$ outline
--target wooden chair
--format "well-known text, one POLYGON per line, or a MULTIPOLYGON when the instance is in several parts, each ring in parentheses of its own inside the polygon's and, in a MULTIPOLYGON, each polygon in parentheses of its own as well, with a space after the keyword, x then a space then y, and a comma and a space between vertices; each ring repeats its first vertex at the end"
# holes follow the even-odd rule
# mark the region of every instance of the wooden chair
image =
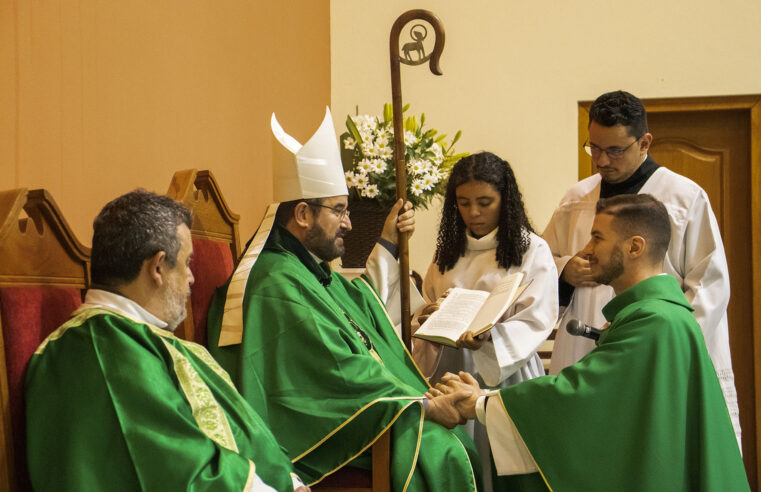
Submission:
POLYGON ((88 287, 90 250, 76 239, 49 193, 43 190, 16 189, 0 192, 0 347, 0 407, 2 411, 2 423, 0 427, 0 491, 31 490, 26 466, 24 397, 23 393, 24 371, 29 358, 47 335, 68 319, 71 312, 81 304, 83 290, 88 287))
POLYGON ((188 314, 182 325, 177 328, 176 334, 184 339, 194 341, 206 347, 206 326, 208 310, 215 289, 225 283, 232 273, 241 253, 238 227, 239 215, 231 212, 211 172, 192 169, 175 172, 166 195, 184 204, 193 211, 193 221, 191 231, 194 251, 190 266, 195 279, 188 305, 188 314))
POLYGON ((314 491, 327 492, 390 492, 390 428, 380 436, 372 446, 372 472, 348 466, 338 470, 324 479, 319 483, 311 487, 314 491))
POLYGON ((557 333, 557 325, 552 331, 548 337, 540 346, 537 352, 539 356, 542 361, 544 369, 548 373, 555 341, 557 333))

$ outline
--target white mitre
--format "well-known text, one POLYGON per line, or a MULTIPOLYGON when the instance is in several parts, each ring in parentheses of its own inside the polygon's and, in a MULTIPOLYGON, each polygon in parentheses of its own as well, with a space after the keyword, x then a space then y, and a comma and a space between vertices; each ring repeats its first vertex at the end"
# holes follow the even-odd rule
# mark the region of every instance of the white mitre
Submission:
POLYGON ((330 111, 326 106, 326 113, 323 122, 310 139, 303 146, 283 130, 273 113, 271 119, 272 132, 275 139, 273 143, 273 167, 274 199, 277 203, 300 199, 322 198, 349 194, 345 179, 336 135, 330 111))
POLYGON ((326 106, 326 115, 321 125, 304 146, 284 131, 273 113, 271 119, 271 127, 274 138, 273 145, 273 187, 275 203, 269 204, 264 217, 233 274, 228 288, 218 346, 240 344, 242 340, 243 326, 243 316, 242 309, 243 297, 249 275, 270 234, 279 203, 294 200, 348 195, 339 149, 330 111, 326 106))

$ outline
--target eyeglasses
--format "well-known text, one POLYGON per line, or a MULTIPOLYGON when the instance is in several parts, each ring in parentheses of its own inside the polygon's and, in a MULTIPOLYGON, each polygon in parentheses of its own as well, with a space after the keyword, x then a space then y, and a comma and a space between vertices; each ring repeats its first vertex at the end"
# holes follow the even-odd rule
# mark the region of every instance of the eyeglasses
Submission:
POLYGON ((597 146, 586 141, 583 147, 587 154, 593 157, 599 157, 602 152, 605 152, 610 159, 617 159, 622 157, 625 152, 643 137, 638 137, 637 139, 625 147, 612 146, 604 149, 597 146))
POLYGON ((348 218, 350 215, 350 210, 347 208, 336 208, 323 205, 319 204, 308 204, 311 206, 319 207, 328 209, 332 211, 341 221, 345 218, 348 218))

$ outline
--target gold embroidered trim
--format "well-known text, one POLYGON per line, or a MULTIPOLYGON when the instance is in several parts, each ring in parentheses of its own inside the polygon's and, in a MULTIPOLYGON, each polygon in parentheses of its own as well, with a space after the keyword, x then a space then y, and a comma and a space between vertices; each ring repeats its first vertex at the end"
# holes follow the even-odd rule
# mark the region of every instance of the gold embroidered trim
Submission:
MULTIPOLYGON (((523 444, 529 452, 529 454, 536 467, 549 491, 552 492, 552 488, 548 482, 543 472, 531 453, 523 438, 519 431, 517 436, 519 436, 523 444)), ((516 426, 507 409, 501 393, 498 393, 499 400, 503 408, 508 419, 515 429, 518 430, 516 426)))
POLYGON ((169 341, 161 339, 174 362, 174 369, 183 392, 191 407, 193 416, 199 427, 208 437, 224 448, 238 452, 237 444, 234 439, 230 425, 224 412, 215 399, 210 391, 188 359, 179 352, 169 341))
MULTIPOLYGON (((402 492, 406 492, 413 475, 416 468, 417 461, 419 456, 420 446, 422 439, 423 427, 424 423, 425 415, 424 411, 421 411, 418 435, 414 457, 412 461, 412 465, 408 476, 404 486, 402 492)), ((421 403, 420 403, 422 408, 422 401, 421 403)))
POLYGON ((255 482, 255 464, 249 460, 249 472, 245 487, 243 488, 243 492, 251 491, 255 482))
POLYGON ((180 339, 178 340, 185 348, 189 350, 225 381, 231 388, 236 389, 229 375, 217 362, 210 354, 206 348, 196 343, 180 339))
MULTIPOLYGON (((318 447, 328 439, 348 424, 360 414, 368 408, 378 402, 383 401, 412 400, 412 402, 417 401, 422 401, 422 397, 381 397, 366 404, 351 416, 315 444, 310 448, 291 460, 294 463, 298 461, 318 447)), ((408 405, 406 405, 399 413, 401 413, 408 405)))
MULTIPOLYGON (((403 407, 381 431, 376 435, 374 439, 355 454, 347 460, 325 474, 318 479, 308 485, 310 487, 322 481, 326 477, 343 467, 370 448, 383 434, 389 430, 404 411, 417 401, 412 401, 403 407)), ((422 434, 422 423, 418 438, 418 449, 422 434)), ((417 459, 417 452, 415 458, 413 461, 412 471, 414 470, 417 459)), ((421 411, 421 419, 424 419, 424 415, 421 411)), ((421 406, 422 408, 422 402, 417 400, 421 406)), ((319 444, 325 441, 323 439, 319 444)), ((310 451, 314 449, 313 447, 310 451)), ((304 456, 303 454, 300 458, 304 456)))
POLYGON ((470 468, 473 487, 473 492, 477 492, 476 480, 475 475, 473 469, 473 465, 467 452, 467 450, 460 440, 456 435, 452 433, 452 436, 460 445, 469 464, 470 468))
POLYGON ((80 326, 87 320, 92 317, 99 314, 112 314, 112 311, 98 308, 92 308, 94 309, 76 310, 70 319, 55 330, 38 346, 34 353, 38 355, 43 353, 48 343, 61 338, 68 329, 80 326))
POLYGON ((362 281, 373 295, 378 303, 381 307, 389 323, 392 327, 392 330, 399 340, 402 347, 417 371, 419 375, 429 389, 431 388, 428 379, 424 375, 411 355, 408 350, 396 329, 394 328, 394 324, 389 315, 384 304, 370 285, 363 277, 359 277, 359 280, 362 281))

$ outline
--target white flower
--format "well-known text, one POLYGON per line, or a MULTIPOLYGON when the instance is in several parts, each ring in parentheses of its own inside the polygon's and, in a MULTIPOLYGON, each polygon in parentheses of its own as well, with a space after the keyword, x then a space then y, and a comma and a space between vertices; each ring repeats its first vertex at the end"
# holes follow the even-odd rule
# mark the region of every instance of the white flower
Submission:
POLYGON ((375 146, 369 141, 363 141, 363 142, 360 146, 363 156, 368 157, 376 157, 377 155, 377 151, 375 150, 375 146))
POLYGON ((393 155, 393 149, 390 147, 382 147, 384 148, 377 149, 377 156, 382 159, 390 159, 393 155))
POLYGON ((361 190, 361 194, 363 197, 370 198, 375 198, 378 194, 378 189, 377 185, 373 184, 367 186, 361 190))
POLYGON ((386 169, 387 165, 385 161, 381 159, 373 159, 371 163, 371 171, 372 171, 379 174, 384 172, 386 169))
POLYGON ((357 128, 361 133, 363 132, 370 133, 377 128, 378 125, 376 117, 368 115, 360 115, 352 117, 352 118, 357 128))
POLYGON ((351 171, 347 171, 346 173, 345 171, 345 177, 347 184, 348 187, 351 188, 356 187, 356 178, 355 173, 351 171))
POLYGON ((404 134, 404 139, 405 145, 410 146, 414 145, 415 144, 420 140, 418 138, 413 132, 409 131, 405 131, 404 134))
POLYGON ((418 179, 413 181, 411 185, 410 190, 415 196, 419 196, 423 193, 424 189, 422 180, 418 179))
POLYGON ((360 160, 357 164, 356 169, 361 175, 365 175, 373 170, 373 161, 367 158, 360 160))
POLYGON ((364 174, 360 174, 355 176, 355 179, 356 187, 360 189, 361 190, 367 186, 369 182, 369 178, 365 175, 364 174))
POLYGON ((431 190, 438 181, 437 179, 433 179, 435 178, 429 174, 425 174, 421 179, 423 188, 426 190, 431 190))
POLYGON ((356 143, 351 137, 348 137, 344 139, 344 143, 345 149, 352 149, 355 147, 356 143))
POLYGON ((425 162, 418 159, 411 159, 407 164, 408 172, 415 174, 423 174, 425 167, 425 162))
POLYGON ((438 143, 433 143, 429 150, 434 154, 434 162, 438 165, 442 163, 444 159, 443 151, 438 143))

